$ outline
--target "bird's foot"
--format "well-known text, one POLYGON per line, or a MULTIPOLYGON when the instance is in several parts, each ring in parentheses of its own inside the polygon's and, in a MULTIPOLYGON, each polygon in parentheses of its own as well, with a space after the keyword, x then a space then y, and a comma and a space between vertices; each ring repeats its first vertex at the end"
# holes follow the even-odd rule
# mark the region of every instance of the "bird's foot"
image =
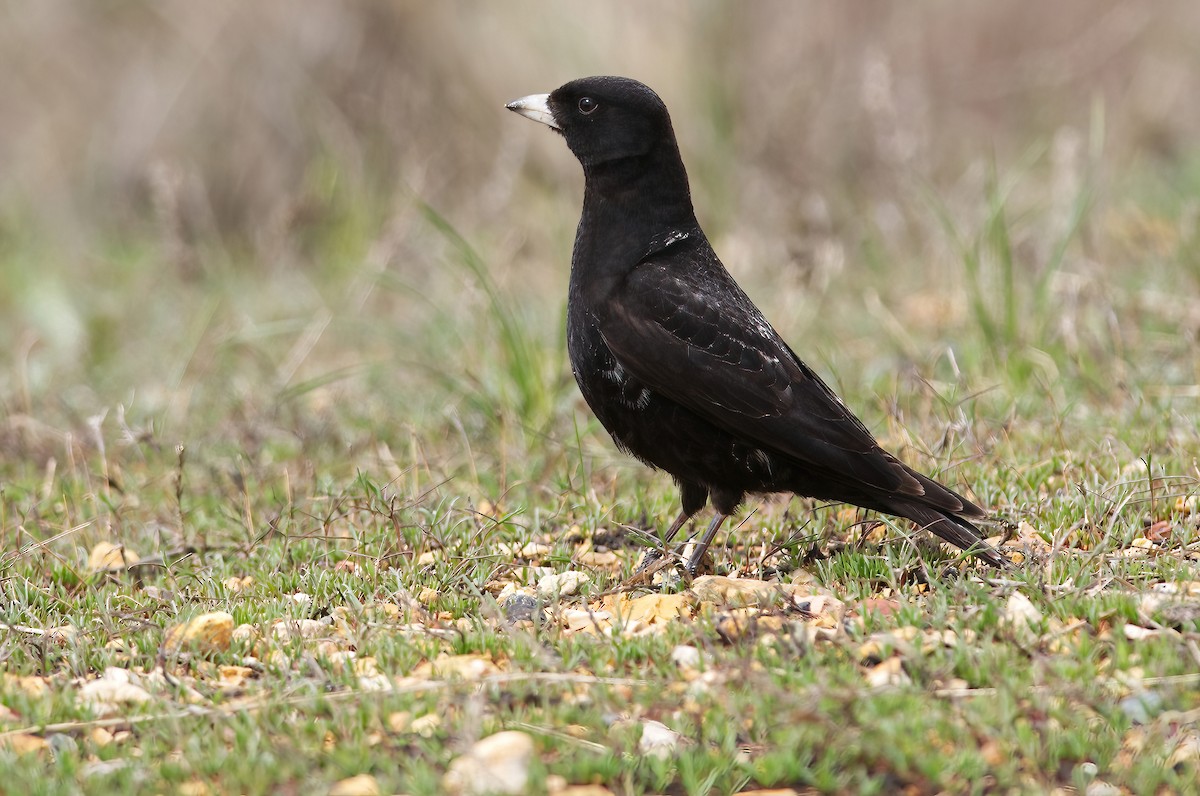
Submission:
MULTIPOLYGON (((693 543, 694 548, 688 556, 684 560, 683 568, 688 580, 694 579, 699 572, 705 555, 707 551, 705 547, 701 545, 696 545, 693 543)), ((682 557, 684 550, 680 549, 680 554, 682 557)))
POLYGON ((653 568, 656 573, 661 567, 655 567, 654 565, 663 559, 665 551, 657 548, 650 548, 646 553, 634 571, 634 575, 639 575, 649 569, 653 568))
POLYGON ((664 548, 653 548, 648 550, 627 583, 650 582, 655 575, 677 564, 681 564, 686 579, 690 581, 697 575, 701 568, 708 546, 702 542, 693 539, 684 542, 671 551, 664 548))
POLYGON ((677 554, 661 549, 649 549, 630 577, 623 581, 619 588, 623 591, 644 583, 651 583, 656 575, 668 569, 679 560, 677 554))

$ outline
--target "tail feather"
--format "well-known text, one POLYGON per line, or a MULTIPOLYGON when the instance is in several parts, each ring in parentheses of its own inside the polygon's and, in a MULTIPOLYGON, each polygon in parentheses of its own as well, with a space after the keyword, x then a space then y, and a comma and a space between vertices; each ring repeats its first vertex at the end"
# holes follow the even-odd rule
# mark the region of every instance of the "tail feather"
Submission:
POLYGON ((992 546, 986 542, 980 529, 966 519, 930 507, 917 504, 906 504, 890 508, 889 512, 906 517, 944 540, 976 555, 992 566, 1002 569, 1011 569, 1012 563, 992 546))

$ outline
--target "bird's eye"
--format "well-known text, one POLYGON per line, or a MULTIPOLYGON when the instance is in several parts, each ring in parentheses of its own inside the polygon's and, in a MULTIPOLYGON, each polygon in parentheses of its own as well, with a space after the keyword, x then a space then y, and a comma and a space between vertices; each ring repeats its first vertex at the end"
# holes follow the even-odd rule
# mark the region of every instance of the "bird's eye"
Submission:
POLYGON ((598 107, 598 103, 590 97, 582 97, 578 102, 578 108, 581 113, 585 115, 591 114, 598 107))

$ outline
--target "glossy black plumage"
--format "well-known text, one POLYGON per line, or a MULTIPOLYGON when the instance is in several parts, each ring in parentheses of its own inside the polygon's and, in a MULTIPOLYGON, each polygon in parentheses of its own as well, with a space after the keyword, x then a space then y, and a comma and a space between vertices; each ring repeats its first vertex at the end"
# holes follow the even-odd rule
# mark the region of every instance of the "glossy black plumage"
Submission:
POLYGON ((521 98, 507 107, 558 130, 585 169, 585 197, 573 253, 568 303, 568 345, 573 372, 585 399, 621 449, 673 475, 682 492, 682 511, 667 533, 668 539, 711 498, 717 514, 687 566, 694 571, 711 538, 748 492, 791 492, 902 516, 999 567, 1007 564, 969 520, 986 517, 985 512, 948 488, 916 472, 879 447, 868 430, 786 344, 724 268, 695 219, 687 179, 666 107, 650 88, 627 78, 595 77, 571 81, 550 94, 521 98))

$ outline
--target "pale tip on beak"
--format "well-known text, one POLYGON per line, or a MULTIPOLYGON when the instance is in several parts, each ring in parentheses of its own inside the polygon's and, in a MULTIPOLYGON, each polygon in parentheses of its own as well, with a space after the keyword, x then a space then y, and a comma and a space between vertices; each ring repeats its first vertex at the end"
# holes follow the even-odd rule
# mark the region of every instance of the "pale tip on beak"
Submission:
POLYGON ((561 128, 555 120, 548 104, 549 94, 536 94, 520 98, 506 104, 506 108, 534 121, 539 122, 557 130, 561 128))

